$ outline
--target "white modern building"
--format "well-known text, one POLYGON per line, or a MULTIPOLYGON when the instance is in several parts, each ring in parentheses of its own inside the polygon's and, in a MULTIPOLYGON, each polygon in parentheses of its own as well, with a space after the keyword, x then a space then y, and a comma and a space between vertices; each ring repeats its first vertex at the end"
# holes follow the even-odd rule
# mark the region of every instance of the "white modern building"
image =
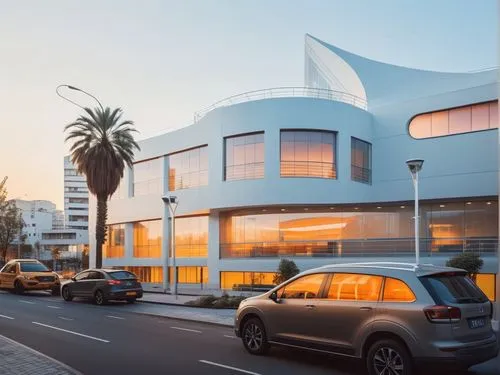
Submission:
MULTIPOLYGON (((420 176, 420 231, 421 263, 443 264, 453 255, 466 251, 480 253, 485 263, 477 281, 490 297, 494 298, 498 243, 498 94, 497 69, 475 73, 443 73, 396 66, 357 56, 306 34, 305 43, 305 87, 266 89, 234 96, 197 113, 191 126, 142 141, 133 169, 126 171, 119 190, 109 202, 108 231, 104 254, 104 266, 128 267, 145 281, 159 285, 171 276, 172 254, 170 247, 169 210, 163 198, 173 195, 179 200, 175 221, 175 250, 180 288, 195 287, 234 289, 270 283, 281 258, 292 258, 301 270, 330 263, 361 261, 414 261, 414 191, 406 160, 417 156, 425 160, 420 176)), ((90 262, 95 261, 94 233, 95 203, 90 202, 90 262)))
POLYGON ((56 205, 50 201, 42 200, 35 200, 31 201, 18 199, 15 199, 14 202, 16 206, 21 213, 21 215, 24 225, 22 232, 25 236, 25 243, 34 246, 34 244, 42 239, 42 233, 47 230, 51 230, 54 224, 60 220, 60 213, 56 209, 56 205))
POLYGON ((65 226, 67 228, 83 230, 88 230, 88 200, 89 195, 85 177, 77 172, 76 168, 72 163, 69 156, 64 157, 64 196, 65 226))

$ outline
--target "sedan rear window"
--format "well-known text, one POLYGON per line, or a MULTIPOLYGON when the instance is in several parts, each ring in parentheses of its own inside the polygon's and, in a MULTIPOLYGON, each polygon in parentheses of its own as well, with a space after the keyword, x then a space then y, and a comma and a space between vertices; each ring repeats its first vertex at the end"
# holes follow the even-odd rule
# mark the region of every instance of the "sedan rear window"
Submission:
POLYGON ((23 272, 50 272, 50 270, 44 265, 40 263, 34 262, 20 262, 20 271, 23 272))
POLYGON ((459 304, 478 303, 483 303, 488 301, 488 299, 477 285, 468 277, 464 275, 448 274, 440 274, 423 277, 421 279, 424 285, 433 297, 436 297, 442 301, 446 302, 459 304))
POLYGON ((110 272, 109 274, 112 278, 120 280, 135 279, 137 279, 136 275, 133 274, 133 273, 126 271, 113 271, 115 272, 110 272))

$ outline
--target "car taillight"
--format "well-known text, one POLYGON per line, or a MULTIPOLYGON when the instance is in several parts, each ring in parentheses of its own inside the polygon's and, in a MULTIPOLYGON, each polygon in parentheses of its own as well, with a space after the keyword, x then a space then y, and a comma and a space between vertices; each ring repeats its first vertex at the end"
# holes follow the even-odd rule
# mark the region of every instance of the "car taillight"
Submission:
POLYGON ((433 323, 447 323, 456 322, 460 321, 461 317, 461 311, 459 308, 450 306, 434 305, 436 306, 431 306, 424 308, 424 312, 428 320, 433 323))
POLYGON ((108 285, 120 285, 121 283, 121 281, 119 280, 108 280, 108 285))

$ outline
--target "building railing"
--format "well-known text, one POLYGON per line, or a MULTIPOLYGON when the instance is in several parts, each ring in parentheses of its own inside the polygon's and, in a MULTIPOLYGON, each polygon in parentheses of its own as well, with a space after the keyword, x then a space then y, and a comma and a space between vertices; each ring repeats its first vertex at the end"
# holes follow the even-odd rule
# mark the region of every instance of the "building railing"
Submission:
POLYGON ((280 164, 281 171, 280 172, 281 177, 317 177, 335 179, 336 177, 336 167, 335 163, 322 162, 310 161, 281 161, 280 164))
MULTIPOLYGON (((267 242, 220 244, 220 258, 276 257, 290 256, 297 257, 359 257, 412 256, 415 252, 415 240, 410 238, 400 238, 396 239, 341 240, 305 241, 267 242)), ((482 255, 496 255, 498 251, 498 238, 452 238, 440 239, 420 238, 420 252, 422 257, 445 256, 466 252, 472 252, 482 255)))
POLYGON ((276 87, 278 88, 273 88, 251 91, 235 95, 224 99, 217 102, 212 105, 194 113, 194 121, 196 122, 214 109, 246 102, 277 98, 296 97, 313 98, 337 101, 349 104, 365 110, 367 109, 367 104, 366 100, 346 92, 318 88, 304 87, 276 87))

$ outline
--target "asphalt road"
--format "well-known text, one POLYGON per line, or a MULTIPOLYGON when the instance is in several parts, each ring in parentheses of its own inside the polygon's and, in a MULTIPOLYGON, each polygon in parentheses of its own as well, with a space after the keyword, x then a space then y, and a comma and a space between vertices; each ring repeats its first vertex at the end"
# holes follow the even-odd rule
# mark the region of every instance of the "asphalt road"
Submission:
MULTIPOLYGON (((190 374, 249 374, 260 375, 283 374, 292 375, 311 374, 326 375, 363 374, 356 362, 325 355, 278 348, 273 348, 269 356, 261 357, 252 356, 245 351, 239 339, 235 337, 231 328, 151 316, 131 312, 127 304, 116 304, 100 307, 81 301, 68 303, 59 298, 37 294, 21 296, 0 292, 0 334, 19 342, 58 360, 85 374, 147 374, 151 373, 190 374)), ((484 375, 499 375, 500 371, 496 362, 469 372, 484 375)))

